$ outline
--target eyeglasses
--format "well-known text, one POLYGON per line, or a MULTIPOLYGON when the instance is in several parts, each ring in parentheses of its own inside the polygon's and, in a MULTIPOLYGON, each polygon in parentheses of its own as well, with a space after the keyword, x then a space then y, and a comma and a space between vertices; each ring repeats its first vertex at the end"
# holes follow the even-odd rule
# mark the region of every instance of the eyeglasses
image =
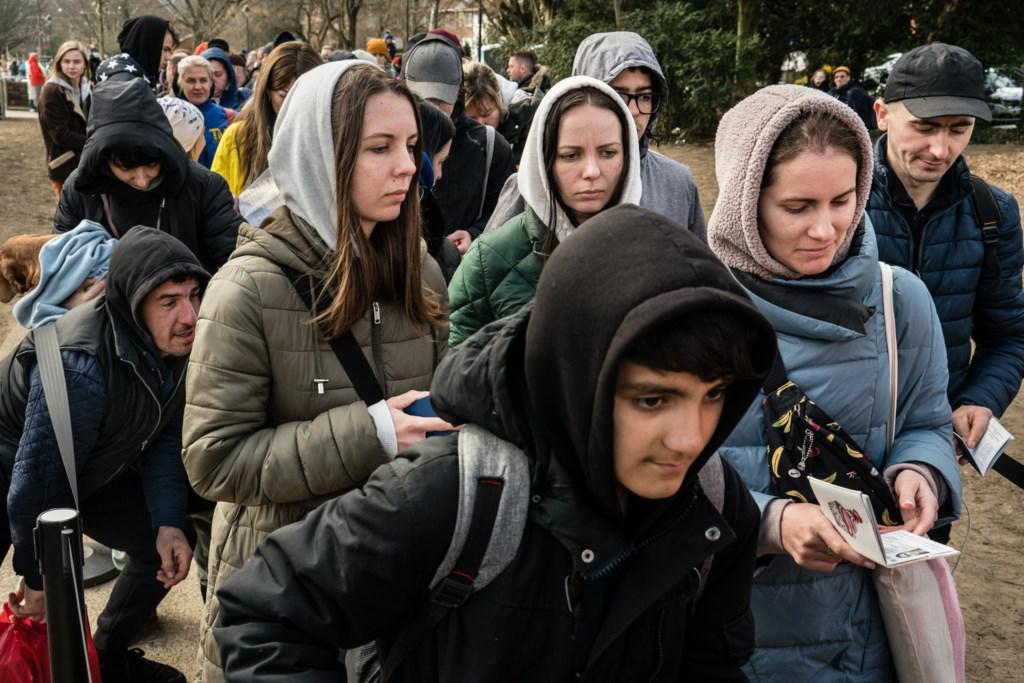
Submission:
POLYGON ((616 91, 626 104, 627 109, 632 102, 636 101, 637 110, 642 114, 652 114, 657 112, 660 108, 661 102, 661 98, 659 94, 651 92, 638 93, 634 94, 618 90, 616 91))

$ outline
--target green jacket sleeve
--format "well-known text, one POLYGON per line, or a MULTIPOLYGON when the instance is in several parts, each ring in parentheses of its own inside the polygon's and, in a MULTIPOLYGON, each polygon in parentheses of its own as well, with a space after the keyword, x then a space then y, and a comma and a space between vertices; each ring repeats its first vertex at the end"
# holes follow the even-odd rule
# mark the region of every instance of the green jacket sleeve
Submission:
POLYGON ((448 344, 455 347, 488 323, 496 319, 490 300, 490 289, 487 278, 488 270, 485 260, 485 253, 489 247, 484 241, 476 240, 471 246, 454 275, 448 289, 450 312, 449 318, 450 326, 448 344))

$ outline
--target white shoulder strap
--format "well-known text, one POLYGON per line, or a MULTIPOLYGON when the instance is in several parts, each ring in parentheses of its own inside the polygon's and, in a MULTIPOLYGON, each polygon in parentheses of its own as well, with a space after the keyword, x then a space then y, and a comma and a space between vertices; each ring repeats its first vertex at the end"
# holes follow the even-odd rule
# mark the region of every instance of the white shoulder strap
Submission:
POLYGON ((896 424, 898 385, 898 348, 895 327, 895 315, 893 295, 893 273, 890 265, 879 261, 881 275, 883 302, 883 312, 885 328, 887 353, 889 361, 889 386, 890 404, 889 417, 887 423, 887 451, 893 447, 896 424))
POLYGON ((35 328, 34 335, 36 347, 36 357, 43 386, 44 395, 65 470, 77 509, 79 504, 74 448, 66 382, 59 344, 54 323, 35 328))

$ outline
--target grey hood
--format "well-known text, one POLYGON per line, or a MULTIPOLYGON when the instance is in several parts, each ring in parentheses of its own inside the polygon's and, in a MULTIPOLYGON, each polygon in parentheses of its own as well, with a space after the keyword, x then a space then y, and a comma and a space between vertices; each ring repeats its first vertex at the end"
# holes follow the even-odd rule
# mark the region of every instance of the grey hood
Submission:
POLYGON ((606 93, 619 105, 626 115, 629 143, 629 167, 618 204, 638 204, 642 194, 641 173, 636 130, 625 104, 615 92, 603 82, 584 76, 575 76, 561 80, 545 95, 536 112, 526 141, 517 179, 519 191, 528 207, 546 224, 550 219, 553 209, 555 218, 554 225, 547 225, 548 229, 553 230, 561 243, 572 233, 574 226, 560 206, 551 206, 552 190, 549 185, 544 160, 543 143, 548 116, 559 100, 572 91, 589 86, 606 93))
MULTIPOLYGON (((630 68, 645 68, 653 73, 653 87, 661 96, 663 105, 668 97, 668 85, 661 67, 649 43, 637 33, 625 31, 592 34, 581 42, 576 52, 572 69, 572 76, 583 75, 598 79, 605 83, 610 83, 623 71, 630 68)), ((639 142, 641 158, 646 155, 657 120, 658 113, 654 113, 651 118, 643 137, 639 142)))
POLYGON ((332 251, 336 248, 338 220, 336 198, 337 189, 335 147, 331 116, 331 104, 337 82, 348 69, 353 67, 380 69, 376 65, 357 60, 346 60, 321 65, 305 73, 296 80, 280 112, 275 126, 271 150, 268 156, 268 166, 285 204, 292 213, 313 228, 332 251))

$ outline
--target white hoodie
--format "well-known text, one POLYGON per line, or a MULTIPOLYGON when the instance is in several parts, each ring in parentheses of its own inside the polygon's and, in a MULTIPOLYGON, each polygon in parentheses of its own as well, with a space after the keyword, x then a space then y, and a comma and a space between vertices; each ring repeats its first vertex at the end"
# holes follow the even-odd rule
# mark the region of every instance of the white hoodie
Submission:
MULTIPOLYGON (((629 166, 618 204, 637 204, 642 196, 639 149, 636 131, 630 112, 623 101, 614 90, 601 81, 585 76, 576 76, 559 81, 545 96, 536 112, 526 141, 517 179, 519 192, 526 203, 541 220, 546 222, 551 214, 550 198, 551 194, 544 163, 543 142, 548 115, 560 100, 570 92, 588 86, 606 93, 624 114, 627 123, 629 166)), ((560 242, 570 235, 574 227, 560 206, 555 205, 556 225, 546 227, 554 231, 560 242)))
POLYGON ((268 163, 269 170, 289 210, 314 229, 332 251, 336 249, 338 220, 336 197, 337 189, 335 147, 331 117, 334 92, 337 82, 347 70, 354 67, 379 69, 377 65, 360 60, 344 60, 324 64, 305 73, 296 80, 285 100, 276 122, 268 163))

